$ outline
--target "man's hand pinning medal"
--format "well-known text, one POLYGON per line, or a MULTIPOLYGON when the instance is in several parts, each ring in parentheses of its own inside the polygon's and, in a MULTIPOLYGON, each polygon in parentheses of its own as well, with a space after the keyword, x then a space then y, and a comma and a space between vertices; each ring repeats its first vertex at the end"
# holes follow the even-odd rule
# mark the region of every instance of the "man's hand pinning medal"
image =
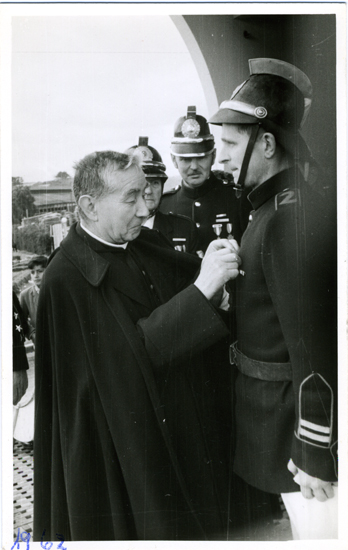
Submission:
POLYGON ((239 245, 235 240, 219 239, 211 242, 202 261, 201 270, 199 275, 195 282, 195 286, 210 300, 217 294, 228 281, 234 279, 238 276, 241 260, 238 254, 239 250, 239 245))

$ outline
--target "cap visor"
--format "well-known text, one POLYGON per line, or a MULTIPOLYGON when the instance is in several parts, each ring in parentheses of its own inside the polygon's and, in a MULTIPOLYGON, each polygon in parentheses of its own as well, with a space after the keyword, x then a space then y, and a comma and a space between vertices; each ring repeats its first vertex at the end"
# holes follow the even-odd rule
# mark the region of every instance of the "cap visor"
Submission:
POLYGON ((218 110, 211 118, 209 121, 210 124, 221 125, 225 123, 230 124, 248 124, 259 123, 260 121, 255 117, 230 109, 223 108, 218 110))
POLYGON ((198 156, 204 156, 209 154, 213 152, 215 147, 214 142, 211 140, 207 141, 204 141, 200 143, 171 143, 171 153, 177 156, 189 157, 198 156))

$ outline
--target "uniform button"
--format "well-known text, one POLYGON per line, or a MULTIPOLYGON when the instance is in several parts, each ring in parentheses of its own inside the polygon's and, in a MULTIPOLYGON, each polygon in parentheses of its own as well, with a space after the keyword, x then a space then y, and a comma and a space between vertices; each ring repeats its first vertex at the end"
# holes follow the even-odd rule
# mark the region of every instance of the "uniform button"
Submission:
POLYGON ((197 202, 194 203, 196 207, 200 207, 201 205, 201 203, 197 201, 197 202))
POLYGON ((249 216, 249 221, 252 221, 253 218, 251 214, 249 216))
POLYGON ((142 269, 142 273, 145 277, 146 273, 144 270, 143 271, 142 269))
POLYGON ((150 283, 150 287, 153 291, 154 287, 152 284, 151 285, 150 283))
POLYGON ((199 228, 200 227, 200 223, 196 223, 196 227, 199 228))

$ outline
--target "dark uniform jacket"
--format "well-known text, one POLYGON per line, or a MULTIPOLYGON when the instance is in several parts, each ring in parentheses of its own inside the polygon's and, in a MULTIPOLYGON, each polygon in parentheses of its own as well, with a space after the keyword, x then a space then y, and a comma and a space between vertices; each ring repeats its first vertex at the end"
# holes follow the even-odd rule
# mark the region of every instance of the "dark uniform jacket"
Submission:
POLYGON ((160 204, 160 211, 164 213, 172 212, 186 216, 193 220, 198 230, 198 239, 197 250, 205 252, 210 242, 217 238, 217 233, 214 232, 213 225, 218 224, 222 226, 220 237, 225 238, 228 236, 227 223, 232 223, 232 233, 235 239, 239 242, 248 222, 248 217, 250 209, 250 205, 245 194, 238 200, 235 192, 232 179, 220 179, 212 172, 209 178, 200 187, 193 189, 186 186, 184 182, 179 186, 164 193, 160 204))
POLYGON ((161 232, 171 243, 175 249, 194 254, 197 249, 198 237, 197 230, 193 221, 189 218, 185 216, 169 213, 168 215, 158 211, 155 215, 154 224, 153 228, 161 232))
POLYGON ((327 202, 304 182, 295 169, 289 169, 276 175, 248 194, 254 210, 251 214, 252 219, 243 237, 240 252, 245 276, 237 279, 237 331, 238 339, 236 361, 239 367, 236 385, 236 400, 237 444, 234 470, 251 485, 270 492, 287 492, 299 490, 286 466, 291 457, 295 465, 310 475, 326 481, 336 481, 337 453, 337 408, 336 289, 336 219, 327 202))
MULTIPOLYGON (((216 393, 200 359, 205 349, 227 336, 226 326, 217 312, 194 285, 187 286, 199 267, 199 258, 173 250, 159 233, 144 228, 137 239, 129 243, 126 252, 99 243, 74 224, 45 271, 40 293, 37 320, 36 356, 36 386, 34 539, 39 541, 45 528, 45 540, 57 540, 57 532, 67 540, 160 540, 226 538, 228 498, 228 465, 220 448, 229 444, 228 427, 223 444, 219 435, 226 420, 227 409, 220 417, 222 393, 216 393)), ((222 386, 226 386, 223 373, 216 362, 222 386)))
POLYGON ((13 304, 13 371, 28 370, 29 368, 25 347, 24 345, 25 341, 25 336, 29 331, 27 321, 25 316, 23 312, 18 298, 14 291, 12 292, 13 304))

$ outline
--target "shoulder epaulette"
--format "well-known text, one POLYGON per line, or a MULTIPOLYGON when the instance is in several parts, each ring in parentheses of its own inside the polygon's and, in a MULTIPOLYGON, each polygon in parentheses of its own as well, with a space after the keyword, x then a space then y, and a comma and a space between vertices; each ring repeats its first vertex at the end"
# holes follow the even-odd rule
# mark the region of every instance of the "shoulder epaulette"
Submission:
POLYGON ((213 170, 212 173, 219 182, 220 183, 224 185, 232 185, 234 184, 234 180, 233 175, 224 171, 220 170, 213 170))
POLYGON ((181 187, 181 185, 179 184, 173 188, 170 189, 165 191, 164 192, 162 196, 171 195, 176 193, 181 187))
POLYGON ((274 198, 275 202, 274 204, 275 206, 275 210, 277 210, 281 207, 285 207, 284 206, 293 204, 298 203, 301 205, 301 196, 300 191, 297 187, 296 189, 286 189, 277 194, 274 198))

